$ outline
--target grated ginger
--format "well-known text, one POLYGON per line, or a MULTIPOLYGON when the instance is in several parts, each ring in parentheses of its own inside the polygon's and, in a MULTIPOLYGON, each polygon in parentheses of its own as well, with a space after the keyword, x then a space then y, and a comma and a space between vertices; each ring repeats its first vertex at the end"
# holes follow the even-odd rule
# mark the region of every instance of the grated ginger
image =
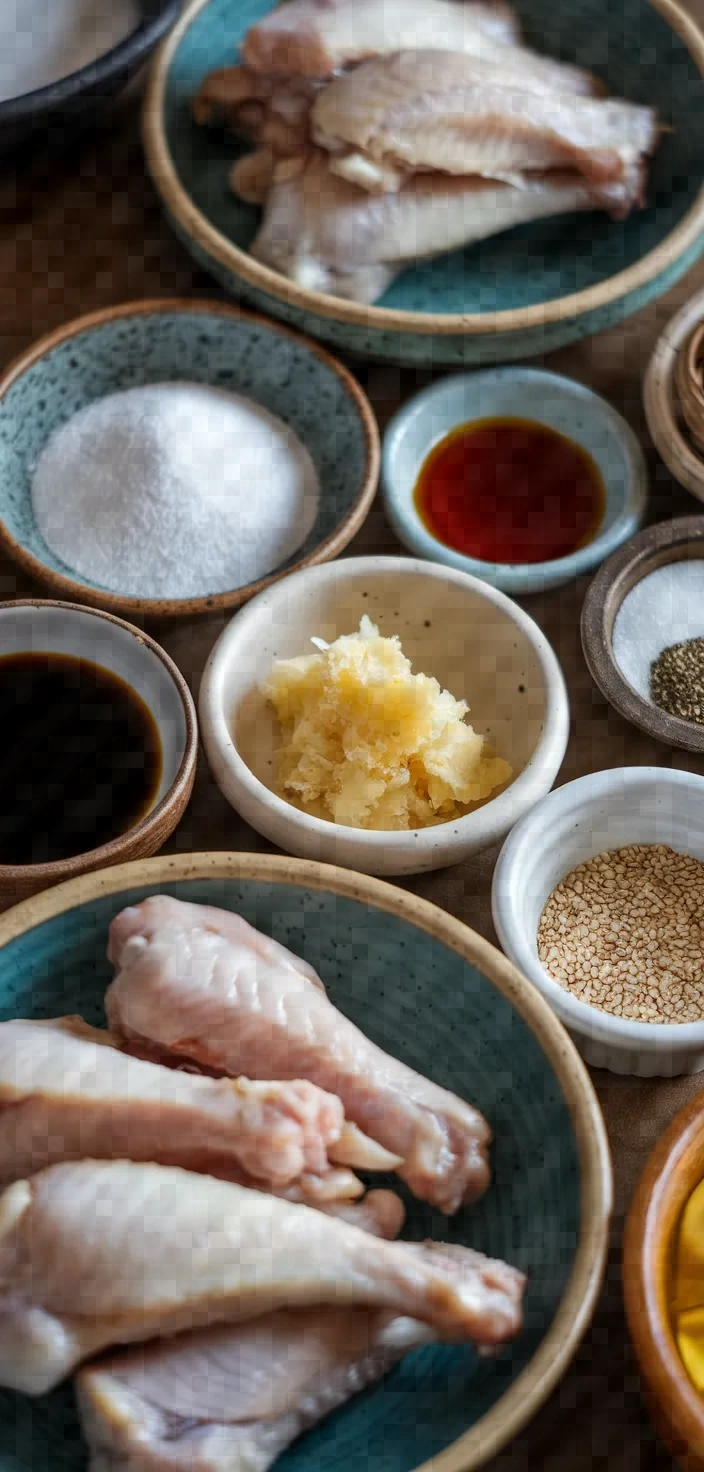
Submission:
POLYGON ((512 769, 506 761, 487 752, 484 741, 464 719, 469 707, 442 689, 434 677, 414 673, 397 636, 383 637, 365 614, 356 633, 341 636, 330 645, 316 638, 317 654, 276 661, 262 688, 282 727, 284 742, 278 754, 278 784, 281 795, 304 811, 349 827, 382 830, 404 830, 423 827, 457 818, 509 780, 512 769))

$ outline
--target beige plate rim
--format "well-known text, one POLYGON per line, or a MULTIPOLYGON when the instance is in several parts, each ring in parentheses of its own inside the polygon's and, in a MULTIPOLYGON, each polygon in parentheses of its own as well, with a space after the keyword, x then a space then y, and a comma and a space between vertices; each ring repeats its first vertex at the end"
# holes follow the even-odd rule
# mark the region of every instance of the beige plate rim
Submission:
POLYGON ((140 299, 104 308, 74 318, 36 340, 0 371, 0 403, 17 380, 43 357, 63 343, 114 320, 163 314, 206 315, 257 324, 280 336, 292 339, 321 361, 338 378, 357 411, 364 443, 365 457, 359 488, 344 518, 323 541, 289 567, 241 587, 221 593, 190 598, 151 599, 107 591, 59 572, 45 563, 14 536, 0 516, 0 545, 29 575, 61 596, 113 614, 128 614, 154 618, 194 617, 236 608, 290 574, 335 558, 343 551, 365 521, 377 491, 380 466, 380 434, 373 410, 364 390, 347 368, 321 345, 301 333, 263 315, 235 304, 207 298, 168 297, 140 299))
POLYGON ((313 860, 235 852, 205 852, 140 860, 77 878, 16 905, 0 917, 0 947, 51 918, 98 898, 144 885, 162 885, 197 878, 234 878, 300 885, 354 899, 411 922, 479 968, 517 1010, 543 1046, 563 1090, 577 1137, 581 1176, 580 1238, 573 1269, 553 1323, 533 1358, 497 1404, 453 1444, 414 1472, 471 1472, 497 1453, 537 1412, 568 1367, 592 1317, 605 1269, 612 1201, 612 1178, 609 1148, 603 1118, 589 1074, 564 1028, 542 997, 503 954, 468 927, 433 904, 384 881, 313 860))
MULTIPOLYGON (((182 186, 168 147, 164 123, 164 99, 170 66, 183 37, 210 0, 191 0, 175 28, 158 50, 151 67, 143 111, 143 140, 148 168, 169 215, 209 256, 251 285, 296 308, 367 329, 447 335, 472 335, 523 331, 584 315, 645 287, 692 246, 704 229, 704 187, 681 221, 656 248, 629 267, 591 288, 532 306, 487 313, 434 314, 365 306, 300 286, 258 262, 211 225, 182 186)), ((648 0, 683 41, 704 79, 704 34, 676 0, 648 0)))

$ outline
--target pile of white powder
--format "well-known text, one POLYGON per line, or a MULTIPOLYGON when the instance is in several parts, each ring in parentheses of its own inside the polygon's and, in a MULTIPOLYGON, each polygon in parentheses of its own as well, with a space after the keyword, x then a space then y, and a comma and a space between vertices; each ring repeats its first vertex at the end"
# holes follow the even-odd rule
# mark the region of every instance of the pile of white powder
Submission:
POLYGON ((138 27, 140 20, 140 9, 137 0, 0 0, 0 101, 16 98, 55 82, 92 63, 122 41, 138 27))
POLYGON ((695 558, 665 564, 642 578, 626 596, 617 612, 612 632, 612 644, 614 657, 624 677, 643 698, 650 699, 650 667, 664 648, 704 635, 704 559, 695 558))
POLYGON ((269 412, 246 398, 203 384, 181 382, 150 385, 112 394, 84 408, 51 436, 34 469, 31 500, 37 526, 50 550, 71 569, 104 588, 125 595, 161 599, 197 597, 233 590, 271 573, 301 546, 316 522, 320 487, 311 457, 291 429, 269 412))

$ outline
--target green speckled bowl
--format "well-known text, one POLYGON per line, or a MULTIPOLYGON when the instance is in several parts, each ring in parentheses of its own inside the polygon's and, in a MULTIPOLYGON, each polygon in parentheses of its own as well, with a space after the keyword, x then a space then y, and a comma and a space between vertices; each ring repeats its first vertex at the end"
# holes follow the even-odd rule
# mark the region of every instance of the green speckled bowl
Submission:
POLYGON ((379 468, 379 433, 370 404, 353 376, 323 349, 279 325, 232 306, 209 301, 154 300, 113 307, 73 321, 35 343, 0 375, 0 545, 33 577, 50 587, 58 598, 90 604, 114 613, 161 617, 202 615, 224 608, 236 608, 287 573, 337 557, 363 523, 375 494, 379 468), (310 452, 321 486, 317 520, 303 546, 266 578, 231 590, 193 598, 153 599, 136 597, 92 583, 65 565, 46 545, 34 521, 31 502, 31 479, 34 465, 51 433, 89 403, 118 390, 169 380, 199 381, 245 395, 287 422, 310 452))
POLYGON ((529 45, 544 52, 594 69, 617 95, 654 106, 673 131, 663 136, 650 172, 648 208, 620 224, 601 214, 567 216, 520 227, 464 251, 448 254, 403 273, 374 308, 358 305, 295 285, 246 254, 257 225, 258 211, 237 200, 227 189, 227 174, 238 145, 191 123, 190 100, 207 71, 235 61, 238 43, 250 25, 272 8, 272 0, 193 0, 155 61, 145 112, 145 138, 148 163, 176 232, 195 258, 230 292, 341 349, 406 363, 426 365, 496 363, 550 350, 613 325, 665 291, 691 266, 704 249, 704 37, 674 0, 559 0, 515 0, 529 45))
MULTIPOLYGON (((103 1021, 102 1000, 111 972, 105 956, 108 921, 123 907, 157 891, 238 910, 257 926, 303 955, 318 968, 334 1001, 385 1048, 481 1107, 494 1127, 493 1184, 482 1203, 449 1220, 413 1201, 404 1235, 418 1240, 433 1234, 502 1256, 529 1272, 525 1329, 514 1346, 483 1362, 469 1348, 428 1347, 409 1357, 378 1387, 361 1395, 295 1444, 280 1462, 281 1472, 410 1472, 434 1457, 433 1472, 467 1472, 493 1455, 533 1415, 563 1373, 591 1317, 605 1261, 611 1189, 608 1144, 592 1086, 570 1040, 541 997, 500 953, 456 920, 427 903, 382 882, 309 861, 222 853, 142 861, 71 882, 18 906, 0 918, 0 1018, 77 1012, 96 1024, 103 1021)), ((77 1472, 87 1466, 71 1389, 67 1387, 36 1401, 0 1391, 0 1472, 77 1472)))

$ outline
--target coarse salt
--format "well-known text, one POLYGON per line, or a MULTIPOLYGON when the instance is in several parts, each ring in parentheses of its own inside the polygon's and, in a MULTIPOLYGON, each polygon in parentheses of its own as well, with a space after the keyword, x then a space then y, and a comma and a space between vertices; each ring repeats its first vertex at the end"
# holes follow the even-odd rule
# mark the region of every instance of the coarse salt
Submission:
POLYGON ((208 596, 242 587, 274 571, 300 548, 315 523, 319 501, 318 479, 310 454, 287 425, 256 403, 226 391, 196 382, 159 383, 112 394, 84 408, 52 435, 35 465, 31 499, 37 526, 49 548, 70 569, 103 588, 129 596, 166 599, 208 596))
POLYGON ((612 647, 615 660, 626 680, 643 698, 650 700, 650 670, 652 664, 666 647, 704 634, 704 557, 667 563, 641 579, 625 597, 616 615, 612 633, 612 647))

